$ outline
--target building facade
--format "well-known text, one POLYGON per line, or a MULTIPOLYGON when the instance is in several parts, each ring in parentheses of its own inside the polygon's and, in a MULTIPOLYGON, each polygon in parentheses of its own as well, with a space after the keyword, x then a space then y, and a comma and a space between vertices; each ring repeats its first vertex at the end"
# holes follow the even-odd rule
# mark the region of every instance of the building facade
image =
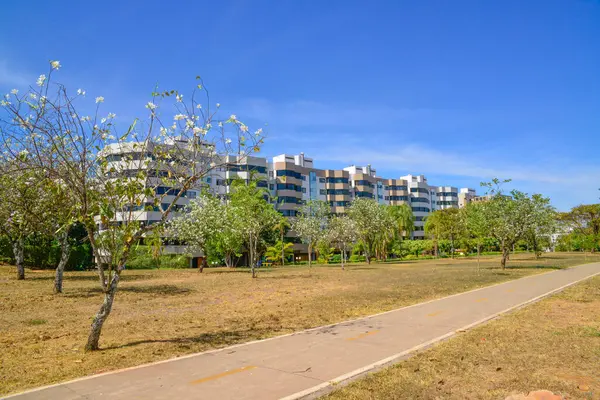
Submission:
MULTIPOLYGON (((228 156, 219 162, 219 166, 211 170, 204 179, 178 199, 175 209, 170 218, 175 217, 185 210, 186 205, 200 194, 201 190, 207 190, 224 197, 229 193, 232 181, 239 178, 245 181, 256 180, 258 185, 268 190, 274 206, 282 215, 294 219, 303 204, 310 200, 326 201, 334 214, 344 214, 354 199, 367 197, 385 205, 400 205, 405 204, 411 207, 415 218, 412 239, 425 239, 424 227, 426 218, 435 210, 464 207, 471 201, 483 200, 473 189, 430 185, 425 175, 407 175, 396 178, 386 178, 377 176, 377 172, 371 165, 363 166, 354 165, 341 169, 323 169, 315 168, 313 160, 301 153, 297 155, 282 154, 269 159, 262 157, 245 157, 241 159, 235 156, 228 156)), ((120 175, 130 176, 140 166, 130 161, 145 159, 145 154, 136 154, 135 146, 121 144, 117 147, 110 147, 104 150, 110 163, 115 163, 120 175)), ((161 218, 160 210, 147 207, 153 199, 148 199, 147 204, 138 211, 137 220, 144 224, 152 224, 161 218)), ((160 177, 156 177, 150 184, 156 186, 156 195, 164 195, 160 208, 168 206, 176 193, 176 188, 164 187, 159 184, 160 177)), ((296 253, 306 252, 305 246, 294 240, 296 253)), ((181 252, 174 249, 166 249, 172 252, 181 252)), ((290 238, 295 237, 294 233, 290 231, 290 238)))

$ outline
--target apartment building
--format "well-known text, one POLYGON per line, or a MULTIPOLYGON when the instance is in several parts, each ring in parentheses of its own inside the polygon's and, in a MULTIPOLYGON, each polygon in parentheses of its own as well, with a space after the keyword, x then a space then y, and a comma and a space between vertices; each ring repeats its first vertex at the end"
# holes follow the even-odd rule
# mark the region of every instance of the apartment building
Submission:
MULTIPOLYGON (((425 239, 424 224, 429 213, 439 209, 463 207, 470 202, 481 200, 472 189, 430 185, 424 175, 407 175, 396 178, 387 178, 379 177, 375 168, 370 165, 362 166, 353 165, 337 170, 315 168, 313 159, 302 153, 296 155, 281 154, 269 160, 263 157, 244 157, 228 156, 218 161, 219 167, 212 169, 206 177, 194 187, 188 190, 177 202, 172 218, 183 212, 187 204, 199 195, 201 190, 209 190, 218 195, 225 197, 230 190, 233 179, 258 180, 258 186, 268 190, 275 207, 284 216, 294 219, 303 203, 312 200, 327 201, 333 213, 344 214, 353 200, 359 198, 371 198, 380 204, 395 205, 407 204, 411 207, 415 218, 414 230, 412 234, 413 239, 425 239)), ((114 163, 119 176, 133 176, 141 166, 132 161, 147 160, 150 156, 137 150, 138 146, 131 144, 110 145, 104 151, 110 163, 114 163)), ((142 223, 151 224, 159 220, 161 216, 160 210, 154 206, 150 207, 153 199, 148 199, 137 211, 136 219, 142 223)), ((159 172, 156 177, 149 177, 149 184, 156 188, 156 194, 165 196, 160 207, 165 208, 173 199, 177 189, 161 185, 159 172)), ((295 251, 300 254, 306 253, 306 248, 296 240, 295 251)), ((182 249, 168 248, 168 252, 181 252, 182 249)), ((171 144, 185 147, 185 142, 171 144)), ((209 155, 212 149, 207 147, 206 152, 209 155)), ((201 163, 200 159, 194 161, 201 163)))

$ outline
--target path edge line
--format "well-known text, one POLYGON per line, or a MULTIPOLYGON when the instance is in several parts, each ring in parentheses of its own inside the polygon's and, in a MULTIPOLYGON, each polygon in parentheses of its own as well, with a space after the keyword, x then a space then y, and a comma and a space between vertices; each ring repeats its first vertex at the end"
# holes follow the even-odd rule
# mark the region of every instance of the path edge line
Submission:
POLYGON ((280 398, 280 400, 311 400, 316 399, 337 389, 345 386, 365 376, 370 373, 376 372, 410 357, 417 351, 424 350, 438 343, 455 336, 461 331, 470 329, 483 324, 506 314, 534 303, 558 293, 572 286, 599 275, 599 272, 565 285, 496 313, 490 315, 477 321, 420 344, 411 348, 350 372, 308 389, 280 398))

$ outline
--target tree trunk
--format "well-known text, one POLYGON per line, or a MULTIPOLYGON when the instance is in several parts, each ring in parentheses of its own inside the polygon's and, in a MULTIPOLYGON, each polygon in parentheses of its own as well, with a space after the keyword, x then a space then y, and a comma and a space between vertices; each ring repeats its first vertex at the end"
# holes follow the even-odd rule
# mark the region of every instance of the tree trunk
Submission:
POLYGON ((284 234, 282 230, 281 233, 281 243, 282 247, 281 256, 282 266, 286 265, 285 264, 285 253, 284 238, 284 234))
POLYGON ((451 258, 454 259, 454 241, 452 236, 450 237, 451 245, 451 258))
POLYGON ((308 266, 311 267, 312 263, 312 245, 310 242, 308 245, 308 266))
POLYGON ((110 314, 120 277, 119 273, 115 272, 104 295, 104 300, 91 325, 91 329, 85 349, 87 351, 99 350, 99 342, 102 329, 104 323, 110 314))
POLYGON ((63 276, 64 270, 69 258, 71 249, 68 239, 69 231, 68 227, 61 231, 58 235, 58 240, 60 245, 61 251, 61 255, 60 260, 55 272, 54 291, 55 294, 62 293, 63 283, 63 276))
POLYGON ((345 268, 344 264, 345 260, 345 248, 341 250, 341 267, 343 271, 345 268))
POLYGON ((506 266, 506 262, 509 256, 510 250, 508 247, 504 247, 502 253, 501 265, 503 270, 504 270, 506 266))
POLYGON ((24 261, 24 242, 23 238, 18 238, 13 244, 13 251, 16 265, 17 269, 17 280, 25 280, 25 272, 23 263, 24 261))
POLYGON ((477 246, 477 265, 478 273, 480 270, 480 249, 481 247, 478 243, 477 246))
POLYGON ((202 262, 198 269, 199 273, 202 273, 205 267, 206 269, 207 265, 208 267, 207 258, 205 254, 202 259, 202 262))

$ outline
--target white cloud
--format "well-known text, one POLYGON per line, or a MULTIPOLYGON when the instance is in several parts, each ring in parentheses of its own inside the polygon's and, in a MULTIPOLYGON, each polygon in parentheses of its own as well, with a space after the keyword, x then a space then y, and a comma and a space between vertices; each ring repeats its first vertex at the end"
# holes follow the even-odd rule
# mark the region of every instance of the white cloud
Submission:
POLYGON ((7 62, 3 60, 0 60, 0 84, 9 87, 19 87, 26 86, 32 83, 34 81, 28 75, 22 72, 19 72, 12 68, 10 68, 7 62))

